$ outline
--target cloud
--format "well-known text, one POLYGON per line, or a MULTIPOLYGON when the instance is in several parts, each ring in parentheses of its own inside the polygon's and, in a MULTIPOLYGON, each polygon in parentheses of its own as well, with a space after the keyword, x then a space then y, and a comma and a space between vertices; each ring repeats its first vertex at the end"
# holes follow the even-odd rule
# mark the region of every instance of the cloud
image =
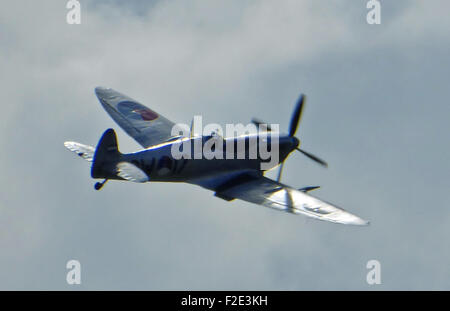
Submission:
MULTIPOLYGON (((449 116, 447 78, 450 63, 448 57, 448 25, 444 1, 400 1, 382 3, 382 26, 368 26, 365 21, 365 1, 286 1, 281 4, 270 1, 202 1, 140 2, 82 2, 82 25, 66 25, 64 1, 29 2, 25 5, 11 1, 0 14, 0 79, 3 90, 1 123, 2 197, 0 204, 0 289, 73 289, 65 283, 65 263, 72 258, 82 262, 82 289, 288 289, 372 289, 365 283, 366 261, 377 258, 382 263, 383 289, 449 289, 448 280, 444 277, 450 252, 436 237, 448 236, 449 218, 446 211, 449 167, 446 160, 450 150, 445 144, 449 116), (372 221, 371 227, 355 229, 312 221, 241 202, 224 202, 205 190, 190 185, 110 183, 100 192, 93 192, 88 165, 65 150, 62 143, 69 139, 95 145, 104 129, 116 126, 101 108, 92 91, 96 85, 109 86, 130 95, 174 121, 188 123, 194 114, 202 114, 208 122, 248 122, 254 115, 280 124, 284 131, 299 91, 309 96, 299 133, 304 147, 324 157, 331 165, 329 170, 322 170, 295 153, 287 160, 284 182, 298 186, 323 185, 316 194, 372 221)), ((118 130, 121 151, 136 151, 138 144, 118 130)))

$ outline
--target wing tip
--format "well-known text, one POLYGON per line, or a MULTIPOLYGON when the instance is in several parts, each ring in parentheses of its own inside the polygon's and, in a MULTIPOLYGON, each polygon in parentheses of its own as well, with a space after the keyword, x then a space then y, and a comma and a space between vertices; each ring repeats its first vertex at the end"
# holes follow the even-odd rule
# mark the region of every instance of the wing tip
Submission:
POLYGON ((106 93, 112 89, 110 88, 109 88, 101 86, 96 86, 94 90, 97 97, 100 98, 104 97, 105 93, 106 93))
POLYGON ((350 223, 350 224, 358 226, 368 226, 370 225, 370 221, 365 220, 358 217, 358 219, 357 219, 352 223, 350 223))
POLYGON ((329 219, 330 221, 335 222, 340 224, 356 226, 368 226, 370 225, 370 221, 368 221, 348 212, 344 211, 341 211, 344 213, 342 213, 337 217, 333 219, 329 219))

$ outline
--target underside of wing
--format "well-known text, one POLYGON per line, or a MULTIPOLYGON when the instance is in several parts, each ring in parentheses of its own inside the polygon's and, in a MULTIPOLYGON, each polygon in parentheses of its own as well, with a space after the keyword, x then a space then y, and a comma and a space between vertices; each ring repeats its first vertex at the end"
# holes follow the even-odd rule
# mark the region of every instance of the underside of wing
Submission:
POLYGON ((119 124, 125 132, 135 139, 139 144, 145 148, 155 145, 173 138, 171 134, 172 128, 176 124, 157 113, 141 104, 135 100, 112 89, 100 87, 97 87, 95 90, 97 97, 104 108, 117 124, 119 124))
POLYGON ((354 225, 368 225, 368 222, 340 208, 312 196, 302 191, 287 186, 265 177, 261 176, 256 178, 251 178, 242 183, 239 183, 228 188, 220 191, 217 195, 229 198, 235 198, 272 208, 279 210, 296 214, 302 214, 320 220, 343 224, 354 225))

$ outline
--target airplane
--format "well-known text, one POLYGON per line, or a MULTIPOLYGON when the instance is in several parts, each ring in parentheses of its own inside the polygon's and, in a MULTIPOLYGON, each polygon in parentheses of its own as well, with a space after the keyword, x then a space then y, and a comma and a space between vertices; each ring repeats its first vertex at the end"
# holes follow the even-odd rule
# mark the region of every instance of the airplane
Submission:
MULTIPOLYGON (((134 153, 124 154, 119 151, 116 133, 113 129, 105 130, 96 148, 72 141, 64 142, 65 147, 91 163, 91 178, 104 180, 95 184, 95 189, 100 191, 108 180, 118 180, 138 183, 155 182, 182 182, 197 185, 214 192, 216 197, 229 201, 237 199, 291 213, 304 215, 315 219, 339 224, 363 226, 368 225, 369 222, 334 205, 312 196, 309 192, 320 187, 314 186, 297 189, 286 185, 280 182, 282 170, 286 159, 293 151, 298 151, 323 166, 327 166, 326 162, 300 148, 300 140, 295 136, 300 122, 306 96, 301 95, 296 104, 290 123, 288 134, 275 133, 268 124, 256 118, 252 118, 252 123, 259 126, 265 125, 267 141, 275 134, 278 138, 279 160, 269 169, 279 166, 277 181, 266 177, 263 174, 270 169, 260 170, 262 160, 259 156, 255 159, 207 159, 203 158, 177 159, 173 157, 172 148, 176 144, 186 143, 194 145, 198 142, 202 144, 218 135, 193 135, 191 126, 191 135, 172 135, 172 129, 176 124, 131 98, 110 88, 96 87, 95 93, 102 106, 112 118, 124 131, 138 142, 144 149, 134 153)), ((236 137, 223 138, 224 142, 231 142, 235 144, 249 141, 250 133, 236 137)), ((224 143, 224 153, 227 148, 224 143)), ((246 152, 249 147, 246 143, 246 152)))

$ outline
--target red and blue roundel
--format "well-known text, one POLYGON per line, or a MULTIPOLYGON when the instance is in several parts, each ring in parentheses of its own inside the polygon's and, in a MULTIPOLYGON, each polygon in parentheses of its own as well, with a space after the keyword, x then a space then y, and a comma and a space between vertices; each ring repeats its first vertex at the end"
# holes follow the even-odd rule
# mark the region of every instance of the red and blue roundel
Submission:
POLYGON ((123 101, 118 104, 117 107, 120 113, 121 113, 128 119, 140 120, 147 121, 152 121, 158 118, 159 116, 157 113, 146 107, 138 103, 130 101, 123 101))

